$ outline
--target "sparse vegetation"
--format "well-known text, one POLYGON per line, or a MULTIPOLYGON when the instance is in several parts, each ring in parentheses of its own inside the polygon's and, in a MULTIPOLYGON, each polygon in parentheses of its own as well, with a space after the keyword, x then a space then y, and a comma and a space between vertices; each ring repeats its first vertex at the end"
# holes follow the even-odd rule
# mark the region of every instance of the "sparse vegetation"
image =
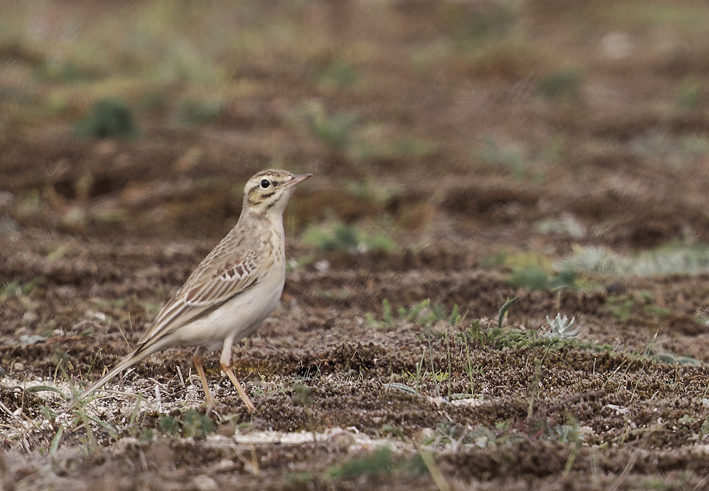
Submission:
POLYGON ((659 131, 652 131, 637 136, 631 140, 631 149, 642 158, 649 161, 659 161, 667 164, 674 168, 680 168, 693 163, 709 155, 709 137, 699 134, 690 134, 675 136, 659 131))
POLYGON ((677 104, 679 108, 690 110, 698 109, 703 104, 703 94, 701 82, 698 79, 691 77, 684 79, 680 84, 677 95, 677 104))
POLYGON ((493 4, 486 5, 481 8, 472 8, 465 4, 448 6, 448 15, 455 27, 452 32, 452 37, 456 43, 467 49, 479 49, 482 44, 504 39, 515 27, 519 19, 515 2, 504 1, 493 4))
POLYGON ((357 114, 350 112, 341 112, 328 115, 324 106, 315 100, 300 105, 291 115, 293 123, 296 127, 305 127, 310 135, 321 142, 333 152, 343 154, 347 151, 351 144, 355 128, 361 118, 357 114))
POLYGON ((540 290, 566 288, 574 288, 577 274, 571 269, 565 269, 560 272, 555 274, 551 274, 541 266, 534 264, 527 266, 514 268, 507 281, 512 285, 532 290, 540 290))
POLYGON ((146 0, 103 9, 88 2, 5 2, 0 19, 0 421, 0 489, 147 488, 194 489, 267 488, 454 489, 467 486, 495 489, 704 489, 709 457, 699 450, 709 441, 707 364, 707 285, 709 117, 704 76, 709 5, 685 0, 580 2, 545 1, 223 2, 146 0), (309 185, 296 191, 286 219, 287 282, 277 310, 252 337, 234 346, 232 367, 258 408, 250 416, 222 372, 217 352, 205 356, 204 366, 217 405, 208 417, 188 350, 172 350, 146 358, 71 412, 66 409, 72 391, 99 378, 145 334, 159 309, 239 215, 244 178, 267 166, 315 174, 309 185), (123 101, 136 132, 106 111, 92 112, 102 100, 123 101), (83 117, 86 137, 71 138, 83 117))
POLYGON ((614 276, 621 277, 634 275, 641 276, 648 276, 668 274, 695 274, 709 269, 709 249, 704 243, 697 243, 690 245, 679 244, 667 246, 651 251, 630 255, 621 255, 603 247, 576 247, 573 255, 557 261, 554 265, 557 269, 574 271, 606 276, 614 276))
POLYGON ((529 149, 514 143, 502 143, 493 137, 487 137, 482 145, 474 149, 472 156, 474 160, 483 162, 491 166, 511 171, 516 179, 532 178, 537 183, 544 182, 547 178, 547 169, 549 165, 558 163, 562 159, 564 151, 563 139, 556 135, 539 148, 529 149))
POLYGON ((59 60, 46 60, 35 69, 34 74, 39 79, 53 82, 72 83, 100 78, 95 70, 88 69, 80 66, 70 60, 61 61, 59 60))
POLYGON ((558 313, 554 319, 550 319, 549 316, 545 316, 550 330, 542 335, 545 337, 552 338, 577 338, 580 332, 580 326, 576 326, 576 328, 572 329, 575 323, 575 318, 572 317, 570 321, 566 315, 562 316, 558 313))
POLYGON ((338 222, 336 222, 330 226, 312 225, 303 233, 303 241, 308 244, 312 245, 323 251, 329 252, 334 251, 344 251, 352 253, 362 253, 372 250, 379 250, 387 252, 394 252, 397 248, 396 244, 390 239, 383 234, 369 235, 353 226, 338 222))
POLYGON ((4 284, 0 292, 0 298, 12 296, 23 296, 30 295, 35 288, 46 281, 45 277, 38 276, 27 282, 23 283, 17 278, 8 283, 4 284))
POLYGON ((426 299, 414 305, 410 308, 402 307, 397 307, 397 313, 398 319, 394 317, 392 307, 388 299, 384 298, 382 302, 382 311, 381 320, 376 320, 373 314, 369 313, 366 314, 367 324, 372 327, 392 327, 396 323, 401 323, 410 322, 420 326, 430 327, 435 325, 441 321, 447 320, 449 326, 456 326, 462 319, 456 304, 448 315, 446 309, 442 304, 431 304, 430 299, 426 299))
POLYGON ((138 135, 138 128, 131 110, 127 104, 119 99, 111 98, 107 98, 95 102, 87 116, 76 123, 75 129, 75 133, 78 137, 85 138, 131 138, 138 135))
POLYGON ((355 112, 346 111, 336 112, 328 112, 325 106, 318 101, 308 101, 298 106, 288 115, 287 119, 295 129, 310 136, 321 143, 335 156, 358 162, 366 162, 378 159, 422 158, 433 154, 437 148, 435 144, 423 139, 394 135, 387 126, 373 121, 366 122, 355 112))
POLYGON ((580 71, 575 69, 565 69, 542 78, 538 83, 537 88, 537 93, 544 99, 552 101, 568 101, 572 102, 580 100, 581 94, 581 87, 584 77, 580 71))
POLYGON ((342 464, 332 467, 326 471, 326 476, 333 479, 353 479, 365 475, 376 476, 380 474, 390 474, 393 470, 393 461, 391 449, 387 446, 382 446, 370 453, 359 457, 356 457, 342 464))
POLYGON ((327 89, 335 89, 348 88, 354 86, 359 79, 358 71, 354 65, 344 60, 336 60, 321 67, 315 70, 315 77, 319 85, 327 89))
POLYGON ((505 149, 501 148, 497 141, 488 137, 484 144, 474 155, 484 162, 494 165, 505 167, 511 169, 514 173, 515 177, 519 179, 524 176, 528 162, 522 152, 514 148, 505 149))

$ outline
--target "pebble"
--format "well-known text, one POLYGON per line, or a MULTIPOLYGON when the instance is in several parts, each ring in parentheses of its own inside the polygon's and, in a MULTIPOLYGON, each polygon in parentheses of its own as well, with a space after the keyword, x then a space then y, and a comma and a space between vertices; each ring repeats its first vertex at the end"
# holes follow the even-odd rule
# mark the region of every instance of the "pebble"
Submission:
POLYGON ((195 477, 193 481, 196 488, 200 491, 214 491, 218 489, 218 485, 214 479, 206 475, 202 474, 195 477))

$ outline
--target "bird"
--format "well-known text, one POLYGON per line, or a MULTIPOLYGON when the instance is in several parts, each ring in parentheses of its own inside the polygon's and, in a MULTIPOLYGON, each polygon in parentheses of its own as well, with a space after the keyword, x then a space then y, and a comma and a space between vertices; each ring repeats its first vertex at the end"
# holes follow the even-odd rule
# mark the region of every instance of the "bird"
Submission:
POLYGON ((279 302, 285 284, 285 241, 283 223, 283 213, 297 185, 313 175, 309 174, 295 175, 285 170, 269 169, 257 173, 247 181, 244 190, 242 210, 237 223, 231 230, 197 267, 182 286, 162 308, 149 328, 139 340, 136 347, 111 370, 76 398, 72 406, 83 400, 118 374, 156 352, 173 347, 196 347, 193 360, 204 389, 208 415, 214 409, 214 403, 201 360, 208 351, 221 350, 220 364, 251 414, 255 407, 230 367, 232 345, 253 333, 270 314, 279 302))

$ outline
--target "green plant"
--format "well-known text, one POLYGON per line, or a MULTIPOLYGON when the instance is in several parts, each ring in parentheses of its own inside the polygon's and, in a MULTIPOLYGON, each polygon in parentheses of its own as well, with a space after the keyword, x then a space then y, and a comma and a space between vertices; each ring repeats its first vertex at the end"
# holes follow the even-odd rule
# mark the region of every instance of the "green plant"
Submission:
POLYGON ((77 122, 74 129, 75 134, 79 137, 84 138, 131 138, 138 135, 138 129, 131 111, 128 105, 119 99, 111 98, 105 98, 94 103, 89 114, 84 118, 77 122))
POLYGON ((528 404, 527 419, 528 423, 532 419, 534 412, 534 402, 538 398, 540 390, 540 383, 543 379, 543 375, 542 368, 543 360, 535 357, 535 372, 528 386, 528 404))
POLYGON ((484 8, 470 8, 465 4, 458 5, 454 4, 448 8, 448 13, 454 25, 452 36, 455 43, 464 48, 473 49, 478 49, 482 43, 499 41, 509 34, 517 23, 520 15, 512 2, 497 2, 493 4, 486 4, 484 8))
POLYGON ((644 159, 666 163, 675 168, 679 168, 697 161, 709 155, 709 138, 701 134, 688 134, 675 136, 664 131, 650 131, 632 139, 629 146, 633 152, 644 159))
POLYGON ((15 296, 26 296, 31 294, 35 288, 44 282, 45 278, 41 276, 38 276, 23 284, 19 278, 14 279, 10 283, 6 283, 0 290, 0 298, 15 296))
POLYGON ((287 482, 291 484, 310 484, 315 480, 315 476, 311 472, 307 471, 302 471, 304 472, 288 473, 285 477, 287 482))
POLYGON ((487 268, 491 268, 500 266, 505 265, 508 259, 508 255, 507 251, 503 250, 502 251, 488 255, 484 256, 482 259, 482 265, 487 268))
POLYGON ((420 457, 440 491, 450 491, 451 489, 442 473, 436 463, 434 455, 427 450, 419 448, 419 453, 420 457))
POLYGON ((337 60, 315 70, 315 77, 319 85, 325 88, 337 89, 350 87, 356 84, 359 78, 359 75, 355 66, 350 63, 343 60, 337 60))
POLYGON ((514 268, 507 280, 508 283, 514 286, 521 287, 531 290, 544 290, 548 288, 549 284, 549 275, 545 269, 538 265, 529 265, 531 266, 514 268))
POLYGON ((416 365, 416 394, 419 395, 420 393, 420 389, 422 377, 424 361, 425 359, 426 348, 424 347, 422 352, 422 356, 420 361, 416 365))
POLYGON ((99 77, 97 70, 82 66, 70 60, 47 60, 35 68, 34 73, 35 77, 50 82, 77 82, 83 80, 93 80, 99 77))
POLYGON ((161 415, 158 419, 158 426, 163 433, 173 436, 175 436, 179 433, 180 429, 180 425, 176 419, 170 416, 166 415, 161 415))
POLYGON ((343 463, 329 468, 325 473, 326 477, 337 480, 342 479, 353 479, 365 475, 375 476, 382 474, 391 474, 393 470, 393 461, 391 448, 387 446, 381 446, 372 452, 352 459, 343 463))
POLYGON ((297 383, 292 386, 293 394, 292 399, 295 404, 308 408, 314 403, 310 397, 312 390, 308 385, 297 383))
POLYGON ((664 317, 670 315, 671 310, 665 307, 662 307, 658 305, 647 305, 643 307, 643 312, 659 317, 664 317))
POLYGON ((467 375, 469 379, 470 391, 471 396, 475 397, 474 386, 475 388, 474 379, 474 371, 472 360, 470 354, 469 346, 467 336, 465 336, 464 339, 466 357, 466 361, 465 370, 467 375))
POLYGON ((332 151, 338 153, 344 153, 348 148, 351 142, 354 130, 359 121, 359 115, 349 112, 342 112, 328 115, 323 105, 318 102, 311 102, 300 106, 292 113, 291 117, 294 123, 301 127, 304 124, 309 133, 323 143, 332 151))
POLYGON ((391 306, 389 300, 385 298, 382 302, 383 311, 381 321, 376 321, 371 313, 366 313, 366 317, 368 325, 372 327, 379 327, 380 325, 391 326, 395 320, 393 319, 391 306))
POLYGON ((538 82, 537 89, 537 94, 544 99, 556 101, 562 100, 571 101, 575 101, 579 99, 581 94, 580 89, 584 78, 583 73, 575 69, 565 69, 544 77, 538 82))
POLYGON ((458 305, 456 304, 453 308, 450 315, 448 320, 448 324, 451 326, 455 326, 456 325, 465 317, 460 315, 458 305))
POLYGON ((287 119, 293 126, 324 144, 331 152, 339 157, 361 162, 377 159, 400 159, 426 157, 436 151, 437 145, 433 142, 419 138, 394 134, 390 127, 373 121, 363 122, 357 113, 348 111, 329 113, 321 102, 311 101, 299 106, 288 114, 287 119))
POLYGON ((520 179, 524 177, 528 163, 526 156, 519 150, 515 148, 502 148, 495 139, 488 137, 482 146, 474 152, 474 156, 478 159, 486 163, 507 168, 513 171, 516 178, 520 179))
POLYGON ((433 380, 437 398, 441 398, 441 394, 438 385, 439 379, 437 376, 437 372, 434 365, 432 343, 432 334, 429 329, 425 329, 425 333, 428 344, 429 350, 429 356, 431 367, 431 372, 433 375, 433 380))
POLYGON ((387 434, 391 434, 395 436, 403 441, 406 441, 406 438, 402 430, 394 426, 384 423, 386 424, 383 424, 381 429, 382 433, 387 434))
POLYGON ((573 215, 565 214, 558 218, 554 217, 545 218, 534 223, 533 227, 535 231, 544 234, 552 234, 567 235, 576 238, 583 238, 586 234, 586 227, 577 219, 573 215))
POLYGON ((518 329, 506 329, 495 327, 490 329, 480 330, 476 329, 477 323, 473 322, 470 329, 465 334, 478 345, 485 346, 494 349, 516 349, 542 347, 548 350, 556 350, 566 347, 573 347, 577 349, 587 349, 602 352, 613 351, 613 346, 605 344, 597 344, 593 342, 582 342, 578 338, 546 337, 539 335, 534 330, 518 329))
POLYGON ((557 289, 566 288, 575 288, 576 274, 572 269, 565 269, 556 274, 550 275, 546 269, 536 264, 532 264, 527 266, 515 267, 506 281, 513 286, 525 288, 532 291, 537 290, 557 289))
POLYGON ((213 430, 213 424, 210 418, 193 409, 189 409, 184 415, 182 424, 183 428, 183 435, 186 437, 200 438, 208 436, 213 430))
POLYGON ((163 433, 173 436, 177 436, 181 433, 184 437, 202 438, 207 436, 213 432, 213 422, 206 416, 193 409, 189 409, 184 414, 181 420, 167 415, 163 415, 158 418, 158 426, 163 433))
POLYGON ((566 315, 562 317, 558 312, 554 319, 550 319, 547 315, 546 320, 549 326, 550 330, 542 335, 543 337, 552 338, 560 338, 565 339, 578 337, 580 330, 580 326, 577 326, 576 329, 572 329, 576 319, 572 317, 570 321, 566 315))
MULTIPOLYGON (((508 313, 510 309, 518 299, 518 296, 511 299, 507 299, 501 307, 498 312, 498 328, 502 329, 507 318, 508 313)), ((479 330, 480 326, 478 321, 477 326, 479 330)))
POLYGON ((704 439, 705 436, 709 434, 709 417, 708 417, 704 419, 700 428, 699 439, 700 441, 704 439))
POLYGON ((514 142, 501 142, 493 136, 487 136, 481 145, 474 147, 472 153, 472 159, 477 162, 482 162, 491 166, 508 170, 519 180, 524 179, 531 179, 538 183, 547 180, 549 166, 562 162, 565 145, 564 140, 561 136, 554 136, 541 142, 530 148, 526 145, 521 145, 514 142))
POLYGON ((386 389, 391 389, 413 396, 418 397, 419 395, 417 390, 405 384, 394 382, 383 384, 386 389))
MULTIPOLYGON (((409 308, 401 307, 396 308, 399 322, 412 322, 421 326, 429 327, 447 318, 449 325, 454 326, 463 319, 456 304, 448 316, 445 306, 441 304, 431 304, 430 299, 425 299, 409 308)), ((382 313, 381 320, 377 320, 371 313, 366 313, 367 324, 372 327, 390 327, 396 322, 391 304, 387 298, 382 301, 382 313)))
POLYGON ((621 321, 627 321, 632 316, 632 310, 636 303, 634 298, 626 296, 622 296, 618 297, 608 297, 606 308, 609 313, 621 321))
POLYGON ((380 183, 373 181, 349 181, 344 184, 344 189, 350 194, 368 203, 383 206, 391 202, 402 194, 402 190, 401 186, 395 183, 380 183))
POLYGON ((378 234, 371 236, 351 225, 348 225, 341 222, 335 222, 331 227, 324 227, 321 225, 312 225, 307 228, 303 235, 303 241, 308 244, 315 246, 324 251, 347 251, 351 253, 362 253, 372 250, 379 250, 387 252, 392 252, 396 250, 397 246, 392 240, 382 234, 378 234))

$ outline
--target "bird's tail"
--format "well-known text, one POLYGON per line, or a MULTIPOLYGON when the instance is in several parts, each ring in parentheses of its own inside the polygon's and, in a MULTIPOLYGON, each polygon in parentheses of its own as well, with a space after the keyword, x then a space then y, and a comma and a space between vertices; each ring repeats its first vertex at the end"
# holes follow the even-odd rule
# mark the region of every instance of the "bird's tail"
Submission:
POLYGON ((115 367, 76 398, 70 405, 69 409, 71 409, 78 403, 86 398, 122 371, 132 366, 152 354, 152 350, 141 350, 139 349, 132 352, 122 359, 115 367))

